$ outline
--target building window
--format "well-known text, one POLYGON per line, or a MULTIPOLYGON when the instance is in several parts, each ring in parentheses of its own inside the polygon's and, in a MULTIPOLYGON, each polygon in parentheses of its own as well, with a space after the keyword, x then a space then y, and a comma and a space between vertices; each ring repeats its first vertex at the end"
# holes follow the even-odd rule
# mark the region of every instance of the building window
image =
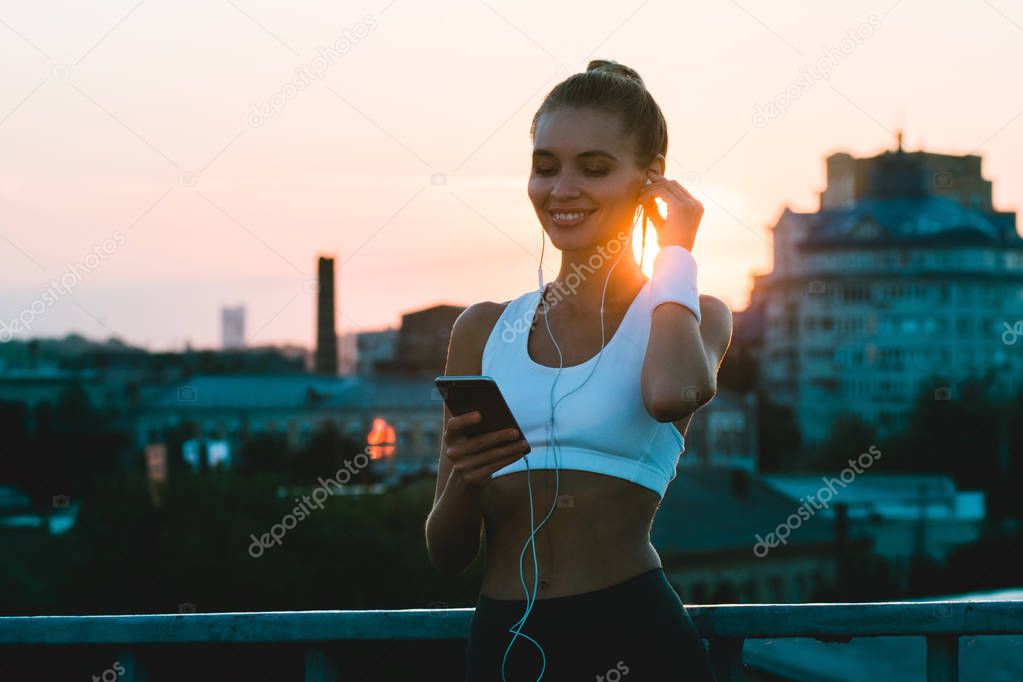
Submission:
POLYGON ((870 300, 869 288, 859 285, 845 285, 842 291, 843 300, 847 302, 860 302, 870 300))

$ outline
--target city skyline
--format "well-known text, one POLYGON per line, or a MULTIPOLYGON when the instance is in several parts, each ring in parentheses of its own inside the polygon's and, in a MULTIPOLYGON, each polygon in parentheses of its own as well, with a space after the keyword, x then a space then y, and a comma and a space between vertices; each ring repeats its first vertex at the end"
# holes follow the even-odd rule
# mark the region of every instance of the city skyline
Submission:
MULTIPOLYGON (((615 59, 638 70, 666 114, 670 131, 667 175, 688 187, 707 207, 695 245, 702 292, 717 296, 738 311, 747 305, 753 275, 772 269, 769 228, 787 208, 816 211, 828 155, 842 150, 860 158, 895 148, 896 130, 905 130, 905 149, 981 156, 998 210, 1018 210, 1022 197, 1023 102, 1007 93, 989 64, 1018 61, 1022 18, 981 3, 966 15, 951 1, 929 5, 927 26, 913 3, 853 9, 834 2, 812 8, 701 6, 702 31, 689 31, 686 9, 642 5, 627 12, 571 6, 451 7, 454 18, 427 35, 417 30, 443 9, 392 3, 345 9, 319 4, 304 17, 269 6, 184 9, 180 17, 154 5, 102 11, 55 23, 31 6, 8 10, 2 42, 12 57, 0 99, 0 193, 7 219, 0 228, 0 262, 5 272, 0 320, 8 322, 45 294, 47 285, 99 248, 103 251, 69 294, 57 296, 18 339, 79 333, 94 339, 118 338, 154 350, 217 347, 219 308, 236 302, 246 305, 246 345, 314 344, 316 256, 336 256, 338 335, 395 327, 402 313, 438 305, 507 300, 533 287, 540 252, 539 225, 525 192, 529 159, 528 123, 547 90, 594 58, 615 59), (573 19, 579 30, 562 39, 552 19, 573 19), (953 59, 940 50, 949 35, 962 36, 953 59), (200 24, 187 51, 179 44, 189 22, 200 24)), ((560 255, 548 242, 543 261, 548 278, 556 275, 560 255)))

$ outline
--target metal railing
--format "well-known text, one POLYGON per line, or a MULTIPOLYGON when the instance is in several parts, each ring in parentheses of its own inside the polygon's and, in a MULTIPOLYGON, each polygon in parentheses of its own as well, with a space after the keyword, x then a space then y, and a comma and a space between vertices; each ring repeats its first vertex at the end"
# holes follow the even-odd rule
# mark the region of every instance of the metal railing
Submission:
MULTIPOLYGON (((30 616, 0 617, 0 646, 117 645, 124 670, 118 677, 119 682, 143 682, 147 679, 145 655, 139 655, 140 648, 154 644, 181 646, 192 644, 251 644, 300 645, 303 649, 306 682, 341 682, 328 648, 331 643, 365 640, 420 642, 466 640, 473 609, 469 608, 437 609, 74 616, 30 616)), ((722 682, 742 680, 742 650, 745 639, 805 637, 841 642, 857 637, 886 636, 925 636, 927 681, 932 682, 953 682, 959 677, 959 637, 975 635, 1023 635, 1023 601, 937 601, 911 602, 686 606, 702 636, 709 642, 712 661, 722 682)))

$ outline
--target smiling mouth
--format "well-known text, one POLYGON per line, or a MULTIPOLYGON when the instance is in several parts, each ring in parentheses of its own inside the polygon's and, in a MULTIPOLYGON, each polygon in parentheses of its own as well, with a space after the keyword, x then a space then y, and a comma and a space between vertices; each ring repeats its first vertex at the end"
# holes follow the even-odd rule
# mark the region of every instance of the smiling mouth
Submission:
POLYGON ((556 226, 571 226, 579 224, 597 209, 591 209, 593 210, 564 212, 560 211, 547 211, 556 226))

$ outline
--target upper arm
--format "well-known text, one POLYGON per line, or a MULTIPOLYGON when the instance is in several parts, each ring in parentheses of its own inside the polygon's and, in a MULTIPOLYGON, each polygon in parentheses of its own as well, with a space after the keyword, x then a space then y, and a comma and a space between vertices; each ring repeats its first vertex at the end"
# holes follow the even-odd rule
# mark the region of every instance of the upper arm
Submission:
POLYGON ((702 340, 711 372, 712 387, 716 388, 716 379, 717 371, 729 347, 732 333, 733 321, 731 311, 727 304, 715 297, 707 295, 700 295, 700 301, 701 319, 700 330, 702 340))
MULTIPOLYGON (((488 337, 506 305, 487 301, 474 304, 465 309, 455 320, 449 339, 444 375, 482 375, 482 353, 488 337)), ((437 479, 434 504, 440 498, 449 477, 452 465, 444 453, 443 439, 439 456, 437 479)), ((447 422, 452 416, 446 404, 443 404, 442 438, 447 422)))

